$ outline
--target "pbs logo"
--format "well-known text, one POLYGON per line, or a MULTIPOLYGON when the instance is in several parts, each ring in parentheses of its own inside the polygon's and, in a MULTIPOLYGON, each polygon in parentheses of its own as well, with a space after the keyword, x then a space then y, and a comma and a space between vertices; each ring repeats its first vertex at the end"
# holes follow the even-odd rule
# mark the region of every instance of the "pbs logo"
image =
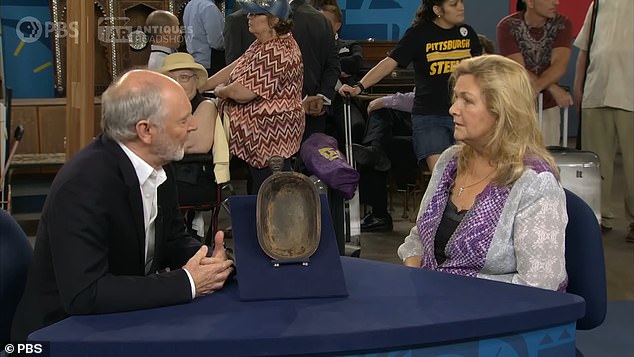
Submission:
POLYGON ((42 35, 44 30, 42 24, 36 17, 28 16, 21 19, 16 26, 16 33, 19 39, 27 43, 32 43, 37 41, 42 35))

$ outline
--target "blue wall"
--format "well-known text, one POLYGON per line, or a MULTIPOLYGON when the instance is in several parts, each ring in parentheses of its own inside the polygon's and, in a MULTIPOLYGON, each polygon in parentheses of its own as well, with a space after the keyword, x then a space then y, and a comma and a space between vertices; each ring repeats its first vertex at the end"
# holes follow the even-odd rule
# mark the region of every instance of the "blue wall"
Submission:
POLYGON ((414 14, 420 2, 409 0, 339 0, 340 6, 344 15, 344 24, 341 31, 342 38, 361 39, 374 38, 380 40, 396 40, 400 39, 411 23, 414 14))
POLYGON ((0 18, 2 22, 2 55, 4 63, 5 74, 5 85, 13 89, 13 97, 18 98, 47 98, 54 97, 54 62, 51 47, 51 35, 46 29, 45 25, 51 21, 50 17, 49 2, 41 0, 1 0, 0 5, 0 18), (31 21, 23 21, 26 17, 31 17, 31 21), (21 39, 17 34, 24 35, 21 39))
MULTIPOLYGON (((344 24, 341 31, 342 38, 349 39, 361 39, 374 38, 380 40, 399 40, 410 25, 420 2, 415 0, 338 0, 344 16, 344 24)), ((495 26, 500 19, 509 13, 509 0, 471 0, 465 2, 466 22, 479 32, 494 40, 495 36, 495 26)))

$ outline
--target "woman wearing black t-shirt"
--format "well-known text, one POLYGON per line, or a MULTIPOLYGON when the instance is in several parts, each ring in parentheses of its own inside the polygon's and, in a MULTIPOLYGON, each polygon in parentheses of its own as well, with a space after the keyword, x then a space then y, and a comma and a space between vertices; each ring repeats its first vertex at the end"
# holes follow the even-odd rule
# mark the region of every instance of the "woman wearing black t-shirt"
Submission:
POLYGON ((413 145, 419 165, 426 163, 429 169, 433 168, 441 153, 454 143, 453 133, 454 127, 452 118, 449 114, 450 98, 448 91, 448 80, 455 66, 464 59, 480 55, 482 50, 476 31, 464 23, 464 0, 423 0, 415 15, 412 25, 388 56, 376 65, 354 86, 345 85, 338 91, 342 95, 349 94, 355 96, 375 84, 398 67, 404 68, 413 63, 415 74, 415 98, 412 113, 413 145))

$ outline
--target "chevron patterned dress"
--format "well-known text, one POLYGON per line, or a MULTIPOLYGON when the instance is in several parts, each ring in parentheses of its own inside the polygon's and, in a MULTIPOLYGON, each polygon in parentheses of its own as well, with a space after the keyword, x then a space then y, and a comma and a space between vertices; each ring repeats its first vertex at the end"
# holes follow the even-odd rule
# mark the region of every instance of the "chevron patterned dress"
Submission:
POLYGON ((231 101, 227 102, 230 119, 230 147, 231 153, 243 159, 251 166, 259 169, 267 167, 270 156, 277 155, 288 158, 297 152, 300 146, 305 124, 304 113, 301 100, 301 95, 303 80, 303 64, 300 49, 290 33, 262 43, 257 39, 239 59, 229 78, 230 83, 236 81, 257 95, 255 99, 247 103, 238 103, 231 101))

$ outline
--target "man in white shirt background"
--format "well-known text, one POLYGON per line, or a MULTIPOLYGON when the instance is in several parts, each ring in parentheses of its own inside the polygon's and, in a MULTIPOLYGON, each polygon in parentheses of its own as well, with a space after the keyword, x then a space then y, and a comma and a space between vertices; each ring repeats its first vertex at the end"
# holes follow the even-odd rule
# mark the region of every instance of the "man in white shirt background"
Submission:
POLYGON ((151 48, 151 52, 148 63, 148 69, 156 70, 162 67, 164 58, 168 55, 176 52, 180 44, 181 32, 178 18, 171 12, 163 10, 155 10, 147 16, 145 27, 150 36, 151 48))
POLYGON ((207 69, 209 77, 220 69, 224 68, 224 41, 223 37, 224 21, 224 17, 219 9, 215 0, 192 0, 185 6, 183 17, 183 22, 188 32, 185 38, 187 52, 193 56, 196 62, 204 66, 207 69))

